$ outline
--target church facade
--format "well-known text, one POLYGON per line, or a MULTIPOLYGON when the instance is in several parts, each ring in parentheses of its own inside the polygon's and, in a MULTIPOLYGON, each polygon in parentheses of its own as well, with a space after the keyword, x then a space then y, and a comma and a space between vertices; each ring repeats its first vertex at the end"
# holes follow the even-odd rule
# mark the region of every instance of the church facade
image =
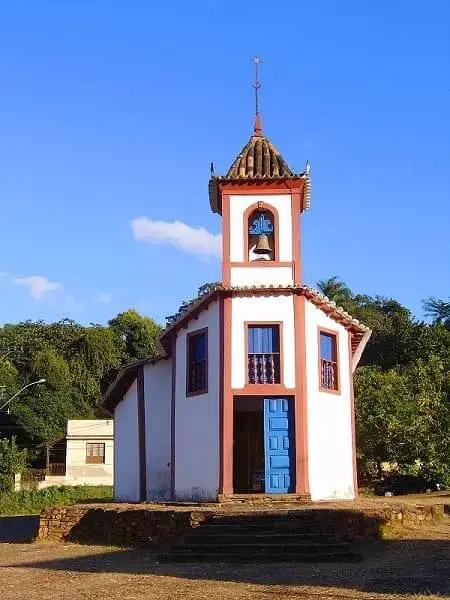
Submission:
POLYGON ((283 494, 292 499, 353 499, 357 493, 353 375, 371 331, 320 293, 303 284, 300 223, 310 204, 310 169, 295 174, 262 131, 260 114, 256 114, 253 134, 224 177, 212 173, 209 185, 210 208, 223 219, 222 283, 202 296, 162 332, 161 343, 165 354, 131 364, 122 371, 105 396, 104 407, 114 416, 115 432, 114 500, 131 502, 151 500, 209 501, 249 494, 283 494))

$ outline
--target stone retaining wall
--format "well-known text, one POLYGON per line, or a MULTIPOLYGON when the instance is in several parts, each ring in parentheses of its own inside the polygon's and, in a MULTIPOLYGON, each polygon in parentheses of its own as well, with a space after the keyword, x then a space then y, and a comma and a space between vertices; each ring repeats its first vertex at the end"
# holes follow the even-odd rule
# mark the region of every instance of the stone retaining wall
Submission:
POLYGON ((139 546, 163 545, 167 541, 182 535, 191 527, 195 527, 210 516, 208 512, 182 511, 166 511, 142 508, 106 508, 78 505, 48 509, 41 511, 38 539, 45 539, 83 543, 93 543, 128 547, 139 546))
MULTIPOLYGON (((247 514, 217 510, 199 510, 191 509, 171 510, 141 505, 109 505, 104 507, 84 505, 77 505, 47 509, 41 512, 38 539, 43 539, 112 545, 128 547, 139 546, 162 546, 216 515, 232 516, 240 520, 245 520, 247 514)), ((392 525, 423 525, 444 517, 450 512, 450 507, 442 504, 417 506, 397 504, 398 505, 373 509, 313 508, 288 510, 283 509, 288 518, 295 519, 299 518, 329 526, 330 530, 338 533, 348 540, 358 541, 378 538, 392 525)), ((264 512, 267 516, 272 511, 277 514, 279 509, 273 508, 264 512)))

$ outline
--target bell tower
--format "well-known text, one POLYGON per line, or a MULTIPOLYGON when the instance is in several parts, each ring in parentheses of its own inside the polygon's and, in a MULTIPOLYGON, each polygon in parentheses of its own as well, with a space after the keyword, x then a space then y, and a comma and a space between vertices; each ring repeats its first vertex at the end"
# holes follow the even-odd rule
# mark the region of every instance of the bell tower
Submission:
POLYGON ((284 287, 302 284, 300 245, 300 214, 309 208, 310 194, 309 163, 302 173, 294 173, 275 147, 263 133, 261 115, 259 109, 259 92, 261 85, 258 78, 259 57, 255 57, 255 80, 253 84, 255 91, 255 112, 253 133, 224 176, 216 176, 212 165, 209 186, 209 197, 212 211, 221 215, 223 219, 222 283, 226 286, 264 286, 284 287))

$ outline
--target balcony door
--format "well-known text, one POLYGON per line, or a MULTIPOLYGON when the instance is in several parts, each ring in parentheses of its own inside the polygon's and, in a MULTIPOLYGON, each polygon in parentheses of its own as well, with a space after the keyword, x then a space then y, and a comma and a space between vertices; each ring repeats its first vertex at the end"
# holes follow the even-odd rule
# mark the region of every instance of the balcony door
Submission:
POLYGON ((280 357, 280 326, 273 324, 248 324, 248 384, 260 384, 267 385, 280 383, 281 360, 280 357))

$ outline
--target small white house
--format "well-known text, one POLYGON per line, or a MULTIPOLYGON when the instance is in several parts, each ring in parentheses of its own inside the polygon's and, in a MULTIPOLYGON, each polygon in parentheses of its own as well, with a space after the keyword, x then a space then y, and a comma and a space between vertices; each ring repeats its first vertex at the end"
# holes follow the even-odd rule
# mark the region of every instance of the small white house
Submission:
POLYGON ((99 419, 97 420, 69 420, 67 425, 66 446, 66 465, 65 484, 82 485, 113 485, 114 443, 114 424, 112 419, 99 419))
POLYGON ((100 419, 96 420, 68 420, 66 437, 58 444, 61 449, 65 448, 65 457, 64 462, 51 462, 47 471, 43 476, 42 480, 30 482, 22 480, 20 475, 16 476, 16 490, 25 489, 31 486, 41 489, 53 486, 72 485, 103 485, 112 486, 114 473, 114 423, 112 419, 100 419))
POLYGON ((222 284, 203 296, 163 332, 160 340, 166 354, 134 363, 122 371, 105 396, 104 406, 115 418, 115 500, 120 501, 167 500, 211 500, 245 494, 285 494, 288 498, 351 499, 357 495, 354 406, 352 376, 371 333, 369 329, 302 281, 301 216, 310 206, 309 167, 302 173, 293 172, 278 151, 262 133, 261 120, 257 112, 253 134, 224 177, 213 174, 209 184, 210 206, 223 220, 222 284))

